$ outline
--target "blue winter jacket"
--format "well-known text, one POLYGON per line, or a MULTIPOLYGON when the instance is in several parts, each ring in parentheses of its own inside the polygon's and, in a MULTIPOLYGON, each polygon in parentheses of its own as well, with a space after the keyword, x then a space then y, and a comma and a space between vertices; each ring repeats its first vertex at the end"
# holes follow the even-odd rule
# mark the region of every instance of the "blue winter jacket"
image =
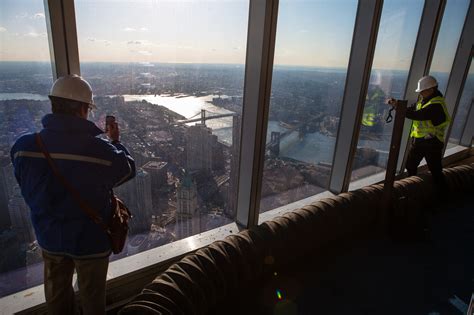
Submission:
MULTIPOLYGON (((46 251, 53 254, 66 255, 76 258, 96 258, 109 256, 111 251, 108 238, 103 229, 89 218, 78 205, 71 194, 55 176, 41 150, 37 147, 34 134, 28 134, 19 138, 11 149, 11 157, 14 167, 16 178, 21 188, 22 195, 30 208, 32 221, 39 245, 46 251)), ((135 176, 135 163, 125 147, 119 143, 114 144, 97 137, 102 131, 90 121, 74 116, 58 114, 47 114, 42 121, 44 128, 40 133, 44 143, 59 171, 74 188, 78 190, 82 198, 106 220, 110 220, 111 214, 110 193, 112 188, 121 184, 135 176)))

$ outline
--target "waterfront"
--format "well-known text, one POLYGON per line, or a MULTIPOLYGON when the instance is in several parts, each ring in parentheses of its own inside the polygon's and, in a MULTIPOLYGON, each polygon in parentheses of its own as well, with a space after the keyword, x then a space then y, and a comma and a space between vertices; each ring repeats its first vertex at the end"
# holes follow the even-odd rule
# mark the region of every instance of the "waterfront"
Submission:
POLYGON ((29 93, 0 93, 0 101, 9 100, 34 100, 43 101, 48 100, 48 96, 44 95, 29 93))
MULTIPOLYGON (((297 131, 291 133, 280 142, 280 156, 312 164, 325 163, 332 163, 333 155, 335 144, 335 137, 323 134, 319 132, 309 133, 299 140, 297 131)), ((123 95, 125 102, 138 101, 145 101, 152 104, 163 106, 183 116, 187 119, 195 118, 199 118, 201 110, 206 110, 206 116, 231 113, 231 111, 212 104, 211 101, 218 95, 209 95, 197 97, 186 95, 172 95, 164 94, 162 95, 123 95)), ((213 130, 213 134, 217 135, 219 141, 227 145, 232 145, 232 117, 222 117, 224 118, 210 119, 206 120, 206 125, 213 130)), ((380 139, 372 140, 359 140, 359 147, 369 147, 383 152, 388 150, 390 134, 380 139)), ((47 96, 43 95, 27 93, 0 93, 0 100, 18 100, 22 99, 31 100, 48 100, 47 96)), ((269 121, 267 131, 267 143, 269 142, 271 132, 278 132, 283 133, 288 130, 276 121, 269 121)), ((227 96, 220 96, 224 98, 227 96)))

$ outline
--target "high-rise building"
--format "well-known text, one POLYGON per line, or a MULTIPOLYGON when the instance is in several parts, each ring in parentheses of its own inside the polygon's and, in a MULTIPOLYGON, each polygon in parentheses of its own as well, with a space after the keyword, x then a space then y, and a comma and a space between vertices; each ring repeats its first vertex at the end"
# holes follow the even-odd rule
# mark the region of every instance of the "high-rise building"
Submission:
POLYGON ((130 229, 132 234, 147 231, 150 229, 153 212, 151 185, 151 177, 147 172, 140 168, 137 172, 136 177, 123 185, 114 189, 119 198, 123 200, 131 212, 133 216, 130 222, 130 229))
POLYGON ((154 161, 152 160, 145 164, 142 168, 145 171, 150 175, 151 179, 151 197, 153 208, 153 215, 159 215, 165 210, 160 208, 160 203, 161 199, 167 198, 167 196, 162 196, 163 192, 166 188, 167 182, 167 167, 168 163, 161 161, 154 161))
POLYGON ((224 157, 224 153, 223 149, 224 145, 218 141, 218 137, 216 135, 212 135, 211 143, 212 145, 212 170, 215 171, 221 171, 225 170, 226 161, 224 157))
POLYGON ((28 244, 36 240, 35 234, 32 226, 30 214, 30 210, 28 206, 24 200, 21 194, 20 188, 18 185, 14 185, 13 190, 13 194, 9 198, 8 206, 11 222, 12 229, 17 233, 18 238, 22 244, 28 244))
POLYGON ((178 183, 177 194, 176 226, 176 233, 178 238, 183 238, 200 233, 200 215, 198 207, 197 194, 197 188, 196 184, 189 175, 186 175, 182 182, 178 183))
POLYGON ((238 175, 239 169, 240 139, 241 117, 236 115, 237 116, 233 116, 233 123, 231 159, 230 178, 229 190, 228 195, 227 206, 224 210, 228 217, 233 218, 235 217, 237 204, 238 175))
POLYGON ((212 130, 203 124, 198 124, 189 127, 186 132, 186 152, 187 158, 186 167, 188 171, 212 171, 212 163, 213 141, 217 141, 212 137, 212 130))
POLYGON ((14 180, 13 175, 9 176, 8 172, 13 172, 10 161, 9 157, 2 155, 0 158, 0 231, 10 227, 11 223, 8 207, 9 187, 12 186, 12 182, 9 180, 14 180))

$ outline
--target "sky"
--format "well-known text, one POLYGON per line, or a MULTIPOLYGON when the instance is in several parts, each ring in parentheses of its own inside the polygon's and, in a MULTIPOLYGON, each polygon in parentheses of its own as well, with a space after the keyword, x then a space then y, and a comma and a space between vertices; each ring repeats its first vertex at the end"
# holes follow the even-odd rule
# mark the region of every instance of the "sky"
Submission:
MULTIPOLYGON (((75 0, 76 19, 80 60, 84 62, 143 62, 216 63, 241 64, 245 63, 249 0, 75 0)), ((274 64, 339 68, 347 68, 357 7, 357 0, 280 0, 274 64)), ((50 61, 43 0, 1 0, 0 5, 0 61, 50 61)), ((409 67, 424 1, 420 0, 385 0, 380 24, 373 68, 405 70, 409 67)), ((433 61, 433 71, 450 71, 469 0, 448 0, 433 61)))

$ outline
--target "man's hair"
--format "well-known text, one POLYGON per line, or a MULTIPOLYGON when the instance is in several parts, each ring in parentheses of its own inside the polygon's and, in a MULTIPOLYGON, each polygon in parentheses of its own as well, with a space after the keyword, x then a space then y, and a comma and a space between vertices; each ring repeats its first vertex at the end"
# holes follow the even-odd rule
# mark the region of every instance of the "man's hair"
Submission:
POLYGON ((89 108, 89 104, 72 100, 54 96, 49 96, 49 97, 51 101, 52 108, 52 112, 56 114, 62 114, 75 116, 79 114, 80 114, 81 110, 84 106, 89 108))

